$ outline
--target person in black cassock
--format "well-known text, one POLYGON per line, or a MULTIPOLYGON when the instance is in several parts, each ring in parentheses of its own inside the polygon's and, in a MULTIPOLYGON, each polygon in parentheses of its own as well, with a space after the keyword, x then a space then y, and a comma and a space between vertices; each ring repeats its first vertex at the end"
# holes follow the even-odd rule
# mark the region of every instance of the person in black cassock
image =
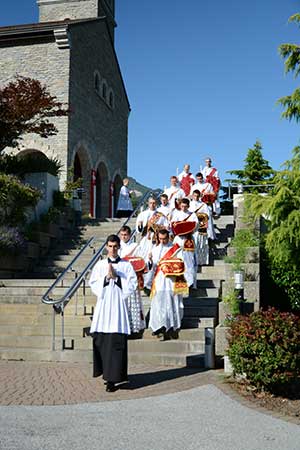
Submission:
POLYGON ((120 238, 116 235, 111 235, 107 237, 106 246, 108 258, 97 262, 93 269, 89 282, 92 291, 97 297, 97 302, 94 313, 90 332, 93 338, 93 359, 94 365, 93 376, 98 378, 101 374, 106 382, 106 391, 111 392, 116 389, 115 383, 127 381, 127 368, 128 364, 127 343, 127 337, 130 333, 130 327, 128 315, 127 300, 130 295, 134 293, 137 287, 137 278, 131 263, 121 259, 118 255, 118 251, 120 247, 120 238))

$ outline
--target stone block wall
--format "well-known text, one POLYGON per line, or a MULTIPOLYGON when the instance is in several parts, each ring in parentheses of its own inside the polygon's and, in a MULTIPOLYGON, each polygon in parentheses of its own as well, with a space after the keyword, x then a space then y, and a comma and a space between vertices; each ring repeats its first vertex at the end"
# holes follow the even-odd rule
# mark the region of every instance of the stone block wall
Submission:
MULTIPOLYGON (((62 103, 68 103, 69 99, 69 49, 59 49, 54 41, 53 36, 53 42, 30 44, 26 44, 12 47, 0 48, 0 83, 2 86, 13 80, 17 74, 23 76, 37 79, 46 85, 51 95, 55 95, 62 103)), ((46 156, 58 158, 62 163, 64 167, 60 179, 61 188, 63 187, 66 175, 67 155, 68 127, 68 117, 53 118, 53 122, 59 130, 58 134, 45 139, 41 138, 37 135, 25 135, 20 149, 33 149, 42 151, 46 156)))
POLYGON ((45 22, 52 21, 63 20, 67 18, 72 19, 80 19, 98 17, 98 0, 39 0, 37 1, 39 8, 39 18, 40 22, 45 22))
MULTIPOLYGON (((70 92, 70 106, 72 113, 70 117, 69 142, 69 166, 73 163, 76 152, 80 149, 82 155, 87 152, 89 156, 88 165, 97 170, 100 166, 106 168, 108 180, 113 181, 117 174, 123 178, 127 172, 127 144, 129 108, 111 41, 104 21, 99 21, 87 24, 75 24, 70 27, 71 41, 70 92), (101 83, 106 82, 108 92, 112 90, 114 97, 114 104, 111 108, 95 88, 95 72, 99 73, 99 85, 101 90, 101 83)), ((88 192, 84 201, 88 204, 88 192)))

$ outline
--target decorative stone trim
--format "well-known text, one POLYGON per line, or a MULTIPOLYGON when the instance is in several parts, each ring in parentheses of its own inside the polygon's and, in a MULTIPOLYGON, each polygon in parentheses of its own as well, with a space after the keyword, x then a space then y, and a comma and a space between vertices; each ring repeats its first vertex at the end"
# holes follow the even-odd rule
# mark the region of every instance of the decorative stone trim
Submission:
POLYGON ((54 31, 54 35, 56 43, 59 49, 69 49, 70 47, 68 31, 67 27, 62 28, 56 29, 54 31))

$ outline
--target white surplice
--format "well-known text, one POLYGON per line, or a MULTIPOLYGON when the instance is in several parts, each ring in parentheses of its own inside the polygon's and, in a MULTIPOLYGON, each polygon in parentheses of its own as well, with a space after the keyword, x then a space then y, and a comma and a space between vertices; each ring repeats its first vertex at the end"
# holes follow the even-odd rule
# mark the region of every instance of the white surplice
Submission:
POLYGON ((116 284, 116 280, 110 279, 107 286, 104 287, 105 278, 108 272, 108 262, 106 258, 97 262, 92 271, 89 283, 92 291, 97 297, 97 301, 91 326, 90 332, 114 333, 131 334, 128 314, 127 299, 137 289, 137 278, 133 268, 129 262, 121 260, 116 264, 113 264, 113 268, 121 281, 121 288, 116 284))
MULTIPOLYGON (((206 177, 211 174, 211 173, 214 169, 215 171, 213 175, 215 178, 219 178, 219 176, 218 172, 215 168, 211 167, 205 166, 202 172, 205 181, 206 179, 206 177)), ((217 194, 217 197, 214 203, 213 204, 213 211, 216 215, 220 215, 221 211, 220 203, 219 198, 219 193, 215 193, 217 194)))
POLYGON ((206 182, 201 183, 197 182, 191 188, 191 196, 195 190, 199 190, 200 194, 209 193, 214 193, 212 185, 210 183, 206 182))
POLYGON ((117 208, 118 211, 123 211, 121 210, 129 211, 133 210, 132 202, 131 201, 130 196, 130 192, 128 188, 128 187, 123 185, 120 190, 117 208))
MULTIPOLYGON (((183 317, 183 308, 184 308, 181 294, 174 294, 174 285, 175 277, 164 276, 161 270, 159 271, 153 282, 155 283, 155 294, 152 299, 150 313, 149 327, 155 332, 164 326, 168 331, 171 327, 175 330, 179 329, 181 325, 181 321, 183 317)), ((154 248, 152 252, 153 270, 156 271, 157 264, 164 255, 169 251, 173 244, 169 243, 165 245, 160 244, 154 248)), ((174 256, 178 257, 178 253, 174 256)))
POLYGON ((167 217, 170 213, 171 209, 169 205, 162 205, 157 208, 157 211, 161 213, 165 216, 167 217))
POLYGON ((204 213, 208 215, 208 220, 207 235, 210 239, 214 240, 216 237, 213 223, 212 212, 211 208, 205 203, 201 201, 199 201, 191 200, 189 210, 193 212, 197 211, 197 213, 204 213))
MULTIPOLYGON (((189 287, 196 284, 197 263, 196 252, 196 240, 192 237, 195 247, 195 251, 188 250, 184 250, 184 243, 186 239, 186 236, 175 236, 173 243, 178 243, 182 250, 182 254, 185 266, 185 272, 184 274, 189 287)), ((196 225, 194 231, 196 231, 198 226, 198 219, 195 213, 190 211, 186 212, 182 211, 174 210, 171 220, 172 222, 181 221, 185 220, 195 222, 196 225)))
MULTIPOLYGON (((127 302, 128 308, 128 312, 130 327, 132 333, 137 333, 145 328, 145 324, 143 306, 140 290, 138 286, 134 293, 129 296, 127 302)), ((121 240, 119 253, 122 259, 128 256, 137 256, 135 252, 139 244, 129 241, 125 242, 121 240)))
POLYGON ((175 208, 175 199, 180 199, 185 197, 185 192, 179 187, 173 186, 171 186, 165 190, 164 193, 165 194, 168 196, 169 203, 171 210, 175 208))

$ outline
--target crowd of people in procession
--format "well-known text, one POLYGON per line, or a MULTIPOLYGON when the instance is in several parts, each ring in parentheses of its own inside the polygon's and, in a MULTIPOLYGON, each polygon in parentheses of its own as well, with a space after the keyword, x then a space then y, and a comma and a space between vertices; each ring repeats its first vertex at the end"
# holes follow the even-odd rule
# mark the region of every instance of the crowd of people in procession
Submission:
MULTIPOLYGON (((93 338, 94 360, 94 376, 102 375, 107 384, 106 390, 110 392, 116 389, 115 384, 127 380, 127 335, 141 334, 146 326, 141 295, 142 289, 151 299, 151 306, 147 323, 153 334, 162 340, 176 339, 180 330, 184 307, 183 298, 189 296, 190 291, 197 288, 196 279, 198 267, 209 263, 209 254, 210 242, 215 240, 213 220, 220 215, 220 204, 218 198, 220 183, 218 172, 211 164, 211 159, 207 157, 205 169, 194 176, 190 172, 190 167, 187 163, 178 176, 171 176, 170 185, 160 196, 160 206, 155 198, 148 198, 148 208, 137 215, 135 235, 139 237, 132 240, 132 231, 129 226, 123 226, 118 236, 113 234, 107 238, 106 246, 108 257, 95 265, 90 278, 90 287, 98 299, 94 313, 90 331, 93 338)), ((122 189, 124 197, 121 211, 130 211, 130 192, 128 188, 128 179, 125 179, 122 189)))

